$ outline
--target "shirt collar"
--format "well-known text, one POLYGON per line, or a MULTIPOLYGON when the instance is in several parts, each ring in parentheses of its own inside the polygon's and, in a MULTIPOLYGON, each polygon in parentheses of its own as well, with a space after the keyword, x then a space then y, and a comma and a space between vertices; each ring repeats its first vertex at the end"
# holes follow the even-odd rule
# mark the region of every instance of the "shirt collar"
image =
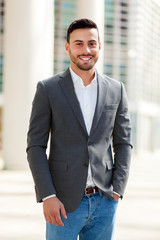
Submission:
MULTIPOLYGON (((71 65, 69 68, 73 82, 74 86, 75 85, 79 82, 81 82, 83 85, 83 80, 72 70, 71 65)), ((97 84, 97 74, 95 71, 95 76, 91 82, 88 86, 92 84, 97 84)))

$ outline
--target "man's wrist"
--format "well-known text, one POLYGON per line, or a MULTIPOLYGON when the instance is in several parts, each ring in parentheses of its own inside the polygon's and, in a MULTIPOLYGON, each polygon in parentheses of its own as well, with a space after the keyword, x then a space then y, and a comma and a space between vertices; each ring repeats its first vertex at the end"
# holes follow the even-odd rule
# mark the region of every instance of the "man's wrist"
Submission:
POLYGON ((119 196, 120 197, 122 196, 118 193, 114 191, 113 192, 113 193, 119 196))
POLYGON ((50 198, 55 197, 56 197, 56 194, 51 194, 53 195, 50 195, 42 199, 42 201, 44 201, 50 198))
POLYGON ((113 191, 113 197, 115 201, 118 201, 121 197, 122 196, 118 193, 113 191))

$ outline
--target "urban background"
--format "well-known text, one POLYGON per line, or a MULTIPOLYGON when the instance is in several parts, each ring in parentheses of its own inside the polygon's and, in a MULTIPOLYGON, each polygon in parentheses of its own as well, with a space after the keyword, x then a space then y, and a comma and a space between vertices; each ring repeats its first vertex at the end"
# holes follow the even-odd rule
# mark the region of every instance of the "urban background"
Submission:
MULTIPOLYGON (((69 58, 64 49, 67 28, 72 21, 81 17, 92 18, 98 25, 103 46, 97 67, 99 71, 125 84, 129 102, 129 106, 132 124, 133 160, 130 181, 126 199, 120 209, 118 231, 116 240, 130 240, 134 239, 143 240, 160 240, 160 231, 158 227, 160 223, 158 215, 160 211, 158 200, 160 200, 160 180, 159 176, 160 158, 160 4, 158 0, 42 0, 0 0, 0 178, 3 185, 0 185, 0 196, 2 196, 2 206, 8 201, 8 196, 21 196, 21 198, 12 200, 19 203, 19 206, 24 207, 21 200, 27 198, 31 207, 33 199, 33 194, 30 189, 32 182, 28 169, 25 151, 26 145, 26 138, 32 101, 36 87, 37 82, 64 70, 69 66, 69 58), (127 208, 130 216, 124 214, 127 208), (134 196, 141 195, 140 199, 134 196), (144 218, 140 220, 143 214, 144 218)), ((39 209, 33 206, 31 213, 22 216, 20 208, 18 212, 13 214, 17 218, 18 213, 22 218, 31 219, 32 224, 35 220, 39 229, 42 220, 38 213, 39 209)), ((3 206, 1 211, 4 221, 10 214, 3 206)), ((12 233, 16 230, 11 229, 12 239, 22 239, 22 235, 14 238, 12 233)), ((44 239, 33 233, 33 240, 44 239)), ((31 239, 24 230, 23 239, 31 239)), ((8 240, 7 236, 4 232, 1 239, 8 240)), ((4 230, 7 225, 3 222, 4 230)))

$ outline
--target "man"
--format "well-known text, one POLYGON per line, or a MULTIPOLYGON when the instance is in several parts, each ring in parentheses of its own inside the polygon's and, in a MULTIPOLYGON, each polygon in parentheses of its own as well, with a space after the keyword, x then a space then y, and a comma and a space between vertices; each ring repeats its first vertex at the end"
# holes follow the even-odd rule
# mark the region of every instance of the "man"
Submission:
POLYGON ((79 234, 79 240, 109 240, 113 239, 113 230, 116 210, 119 197, 123 197, 129 170, 131 150, 132 147, 130 138, 131 130, 127 104, 127 99, 123 84, 108 77, 100 75, 95 69, 95 63, 97 62, 101 45, 97 26, 93 21, 86 19, 75 20, 69 27, 67 34, 67 40, 65 48, 70 57, 70 68, 64 72, 56 75, 49 79, 39 82, 37 87, 37 91, 34 98, 29 130, 28 135, 28 145, 27 149, 29 165, 31 169, 35 184, 36 193, 38 202, 43 202, 44 215, 47 223, 46 240, 75 240, 79 234), (50 148, 49 157, 47 158, 46 151, 49 135, 50 137, 50 148), (112 151, 112 143, 113 144, 114 158, 112 151))

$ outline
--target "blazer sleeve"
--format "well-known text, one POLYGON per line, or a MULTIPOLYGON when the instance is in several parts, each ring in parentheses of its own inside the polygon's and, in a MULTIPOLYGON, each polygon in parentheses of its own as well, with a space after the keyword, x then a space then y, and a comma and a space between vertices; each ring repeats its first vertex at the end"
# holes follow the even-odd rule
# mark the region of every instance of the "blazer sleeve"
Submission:
POLYGON ((47 95, 46 89, 43 82, 39 82, 37 85, 37 90, 33 101, 29 127, 27 138, 27 157, 32 174, 34 180, 36 193, 37 201, 41 202, 43 198, 56 193, 52 180, 49 168, 46 152, 47 145, 49 137, 51 120, 51 111, 50 106, 47 95))
POLYGON ((117 192, 118 193, 123 197, 124 191, 127 183, 129 172, 131 156, 131 151, 132 147, 131 140, 131 128, 130 115, 129 117, 127 98, 125 90, 123 83, 121 83, 121 98, 117 112, 115 122, 113 134, 113 140, 114 160, 114 169, 112 181, 113 187, 113 191, 117 192))

